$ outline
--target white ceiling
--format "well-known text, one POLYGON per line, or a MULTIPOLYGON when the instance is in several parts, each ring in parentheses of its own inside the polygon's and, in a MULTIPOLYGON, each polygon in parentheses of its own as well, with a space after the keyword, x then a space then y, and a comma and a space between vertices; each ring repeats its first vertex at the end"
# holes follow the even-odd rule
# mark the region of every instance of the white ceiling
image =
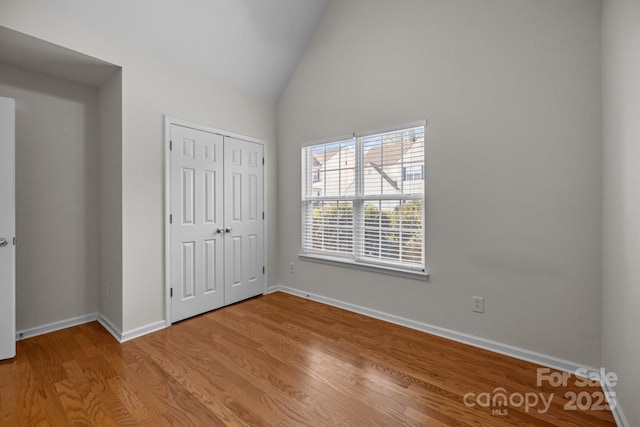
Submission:
POLYGON ((238 87, 263 97, 277 101, 282 93, 325 9, 329 0, 88 0, 31 0, 32 2, 126 42, 133 46, 154 52, 190 67, 200 70, 238 87))

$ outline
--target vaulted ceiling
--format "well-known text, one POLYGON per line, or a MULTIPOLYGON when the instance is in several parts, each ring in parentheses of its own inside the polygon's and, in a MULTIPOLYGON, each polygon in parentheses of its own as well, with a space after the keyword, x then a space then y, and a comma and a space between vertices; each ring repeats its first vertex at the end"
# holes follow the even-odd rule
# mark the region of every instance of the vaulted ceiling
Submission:
POLYGON ((34 3, 124 41, 133 46, 157 53, 177 62, 199 70, 259 96, 277 101, 282 93, 322 15, 329 0, 85 0, 30 0, 34 3))

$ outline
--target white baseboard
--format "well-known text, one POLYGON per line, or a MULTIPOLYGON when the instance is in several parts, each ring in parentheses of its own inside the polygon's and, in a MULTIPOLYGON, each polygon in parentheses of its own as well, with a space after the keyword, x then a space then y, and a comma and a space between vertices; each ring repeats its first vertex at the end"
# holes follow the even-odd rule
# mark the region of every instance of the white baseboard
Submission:
POLYGON ((76 326, 98 320, 98 313, 93 313, 63 320, 16 332, 16 339, 17 341, 64 329, 75 326, 76 326))
POLYGON ((122 333, 119 328, 118 328, 108 319, 101 314, 99 314, 98 317, 97 321, 115 338, 118 342, 122 342, 122 333))
POLYGON ((166 324, 164 320, 160 321, 125 332, 121 332, 110 320, 98 313, 94 313, 63 320, 32 328, 16 332, 16 341, 33 337, 80 325, 94 321, 98 321, 117 341, 121 343, 165 328, 166 324))
MULTIPOLYGON (((612 410, 612 414, 616 423, 617 427, 630 427, 630 425, 624 414, 616 395, 614 394, 612 395, 616 397, 607 399, 610 406, 614 405, 612 410)), ((616 391, 606 383, 606 381, 602 380, 601 385, 606 396, 610 396, 616 391)))
POLYGON ((161 320, 144 326, 133 329, 128 331, 122 332, 120 342, 125 342, 156 331, 166 328, 166 324, 165 320, 161 320))
POLYGON ((163 320, 157 322, 127 331, 123 332, 107 319, 100 315, 97 319, 105 329, 113 335, 118 342, 122 343, 159 330, 166 328, 166 322, 163 320))

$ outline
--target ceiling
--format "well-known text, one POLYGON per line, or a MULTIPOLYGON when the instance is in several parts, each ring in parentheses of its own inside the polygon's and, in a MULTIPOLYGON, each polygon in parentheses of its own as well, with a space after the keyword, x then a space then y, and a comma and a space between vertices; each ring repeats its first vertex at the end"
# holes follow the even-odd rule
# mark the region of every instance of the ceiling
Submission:
POLYGON ((132 46, 154 52, 174 61, 206 73, 262 97, 277 101, 282 93, 322 15, 330 0, 88 0, 30 0, 34 3, 121 40, 132 46))

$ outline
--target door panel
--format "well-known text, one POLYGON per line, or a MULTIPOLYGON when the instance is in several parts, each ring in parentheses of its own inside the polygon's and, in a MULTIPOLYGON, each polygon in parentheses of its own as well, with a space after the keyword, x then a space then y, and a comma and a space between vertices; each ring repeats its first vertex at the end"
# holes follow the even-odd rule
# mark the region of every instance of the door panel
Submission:
POLYGON ((265 288, 265 281, 263 272, 264 258, 264 226, 263 213, 264 201, 263 178, 263 145, 228 137, 224 137, 225 170, 225 225, 229 230, 225 247, 225 305, 230 304, 263 293, 265 288))
POLYGON ((196 277, 195 270, 196 272, 195 259, 195 242, 182 242, 182 264, 181 266, 183 274, 182 281, 182 292, 181 296, 184 300, 195 296, 195 283, 196 277))
POLYGON ((195 170, 190 168, 182 168, 182 225, 195 225, 195 170))
POLYGON ((232 255, 230 258, 230 263, 228 264, 233 273, 232 278, 228 283, 233 287, 243 284, 242 253, 242 236, 232 236, 231 239, 232 255))
POLYGON ((0 240, 0 281, 0 360, 14 357, 16 349, 15 342, 15 247, 13 241, 15 234, 15 100, 6 98, 0 98, 0 240))
POLYGON ((222 257, 224 241, 224 233, 219 233, 216 229, 224 227, 221 216, 223 200, 223 139, 220 135, 171 124, 171 139, 173 146, 171 153, 171 208, 173 219, 171 230, 171 281, 173 292, 171 303, 172 323, 222 306, 224 302, 224 266, 222 257))
POLYGON ((217 280, 216 273, 219 270, 215 267, 223 262, 218 263, 221 254, 218 253, 218 246, 215 239, 205 240, 205 254, 204 252, 205 262, 204 266, 205 270, 205 288, 204 290, 205 294, 216 292, 221 281, 217 280))
POLYGON ((231 192, 231 215, 228 215, 232 223, 241 222, 242 220, 242 175, 239 173, 232 173, 231 176, 232 187, 231 192))
POLYGON ((217 210, 215 194, 216 182, 216 171, 211 171, 207 170, 205 173, 205 182, 204 180, 205 188, 204 195, 205 211, 204 222, 207 224, 213 224, 217 223, 217 210))

